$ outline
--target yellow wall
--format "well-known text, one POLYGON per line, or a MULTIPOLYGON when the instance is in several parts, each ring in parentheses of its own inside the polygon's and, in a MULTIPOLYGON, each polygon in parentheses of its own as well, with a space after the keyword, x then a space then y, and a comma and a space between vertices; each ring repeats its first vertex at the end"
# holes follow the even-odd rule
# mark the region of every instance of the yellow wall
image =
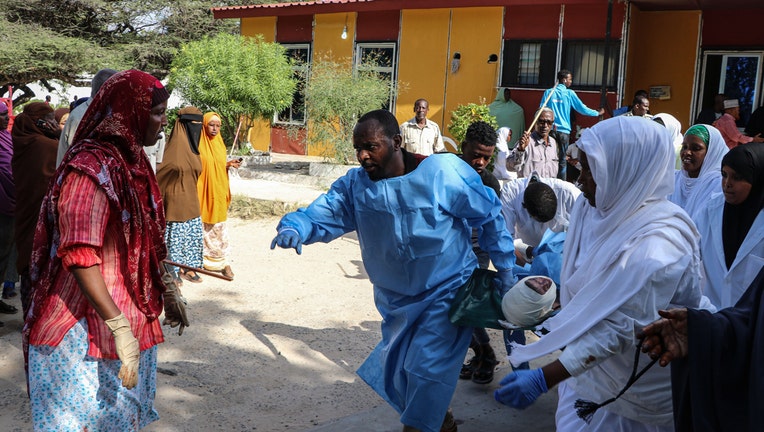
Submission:
POLYGON ((442 126, 443 133, 450 136, 447 131, 447 127, 450 122, 450 114, 458 105, 470 103, 481 103, 490 104, 495 96, 495 91, 499 62, 487 63, 490 54, 501 56, 501 50, 503 19, 503 7, 484 7, 482 8, 467 8, 453 9, 449 55, 448 59, 447 78, 444 122, 442 126), (460 67, 457 72, 451 73, 450 62, 455 52, 459 52, 461 56, 460 67))
MULTIPOLYGON (((261 33, 265 42, 272 42, 275 40, 276 24, 276 17, 259 17, 255 18, 241 18, 241 34, 245 36, 254 36, 261 33)), ((254 122, 254 126, 249 129, 247 133, 247 138, 255 150, 263 151, 265 152, 270 150, 270 120, 256 119, 254 122)))
MULTIPOLYGON (((313 59, 315 60, 324 57, 330 57, 335 61, 347 63, 347 67, 351 69, 353 62, 355 26, 356 13, 336 13, 334 14, 323 14, 315 15, 314 20, 313 49, 313 59), (347 39, 342 39, 341 35, 345 25, 347 25, 347 39)), ((323 156, 327 154, 327 148, 320 145, 311 145, 307 147, 307 154, 314 156, 323 156)))
POLYGON ((253 18, 242 18, 240 31, 243 36, 253 36, 259 34, 261 34, 266 42, 272 42, 275 40, 276 26, 276 17, 257 17, 253 18))
POLYGON ((342 60, 346 59, 350 68, 352 63, 355 29, 355 13, 337 13, 335 14, 323 14, 315 15, 315 20, 313 40, 313 56, 314 58, 326 55, 330 55, 336 60, 342 60), (348 35, 347 39, 342 40, 341 35, 346 22, 348 27, 348 35))
POLYGON ((677 11, 643 12, 632 6, 630 23, 625 86, 623 98, 623 105, 630 105, 635 91, 641 89, 649 90, 650 86, 666 85, 671 86, 671 98, 667 100, 650 99, 650 112, 654 114, 665 112, 673 115, 680 121, 685 130, 693 123, 690 117, 697 58, 697 51, 701 11, 677 11))
MULTIPOLYGON (((469 8, 414 10, 403 10, 402 15, 397 78, 400 84, 395 113, 399 121, 403 122, 413 117, 413 102, 419 98, 427 99, 430 106, 429 118, 438 123, 445 135, 450 136, 447 130, 451 111, 461 104, 483 102, 487 104, 494 99, 499 63, 487 64, 490 53, 500 55, 504 12, 502 7, 469 8), (461 53, 460 67, 456 73, 450 73, 451 61, 455 52, 461 53)), ((347 60, 348 67, 352 67, 356 15, 352 13, 320 14, 314 17, 313 57, 331 56, 336 60, 347 60), (347 22, 348 38, 343 40, 340 36, 347 22)), ((265 40, 272 41, 275 34, 275 18, 242 18, 242 35, 264 34, 265 40)), ((254 149, 266 151, 270 145, 270 130, 267 121, 261 121, 247 132, 254 149)), ((321 155, 324 149, 313 146, 307 150, 309 155, 321 155)))
POLYGON ((414 116, 413 109, 415 101, 420 98, 427 99, 429 104, 429 118, 444 129, 444 109, 445 70, 448 54, 448 33, 451 13, 449 9, 430 9, 426 10, 406 10, 402 11, 398 70, 399 92, 396 102, 395 116, 401 124, 414 116))
POLYGON ((503 7, 485 7, 479 8, 435 9, 423 10, 404 10, 402 15, 398 78, 402 87, 396 103, 396 116, 401 123, 413 117, 413 103, 420 98, 427 99, 430 107, 429 118, 439 124, 444 135, 450 136, 447 130, 451 112, 459 105, 469 103, 480 103, 484 98, 486 105, 494 99, 499 63, 487 64, 490 54, 501 54, 503 7), (461 53, 460 65, 457 73, 451 73, 451 63, 455 52, 461 53))

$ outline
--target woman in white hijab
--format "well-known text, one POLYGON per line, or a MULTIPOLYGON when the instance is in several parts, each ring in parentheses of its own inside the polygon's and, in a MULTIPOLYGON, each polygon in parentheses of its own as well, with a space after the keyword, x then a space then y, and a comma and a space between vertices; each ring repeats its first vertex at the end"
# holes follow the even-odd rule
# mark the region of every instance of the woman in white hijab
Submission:
POLYGON ((707 205, 709 198, 712 194, 721 192, 721 163, 728 150, 725 142, 720 132, 714 126, 698 124, 693 126, 687 130, 684 136, 681 153, 682 169, 675 171, 675 184, 674 191, 668 199, 683 208, 696 223, 698 214, 707 205))
POLYGON ((493 173, 496 178, 503 181, 518 177, 515 172, 510 173, 507 169, 506 162, 509 151, 508 143, 511 141, 512 135, 511 129, 507 127, 502 127, 497 130, 498 139, 497 137, 496 150, 497 152, 495 157, 493 173))
MULTIPOLYGON (((578 417, 573 403, 579 399, 601 402, 614 398, 629 380, 634 364, 636 345, 635 330, 657 319, 657 310, 675 305, 698 307, 700 302, 697 231, 686 213, 665 198, 672 191, 674 153, 667 130, 655 122, 616 117, 602 122, 584 131, 577 143, 581 151, 582 172, 579 180, 585 199, 579 199, 573 209, 564 249, 560 291, 561 311, 542 325, 549 331, 536 343, 512 348, 510 362, 516 364, 541 357, 565 347, 558 359, 538 369, 514 372, 503 379, 494 397, 501 402, 519 408, 529 406, 542 392, 559 383, 559 398, 556 420, 557 431, 673 431, 670 370, 652 367, 619 398, 598 410, 586 421, 578 417)), ((651 359, 640 353, 640 365, 646 365, 651 359)))
POLYGON ((675 167, 677 170, 681 168, 680 153, 683 140, 682 132, 682 126, 678 119, 667 113, 660 113, 653 116, 653 120, 665 126, 671 136, 671 140, 675 153, 675 158, 676 162, 675 167))

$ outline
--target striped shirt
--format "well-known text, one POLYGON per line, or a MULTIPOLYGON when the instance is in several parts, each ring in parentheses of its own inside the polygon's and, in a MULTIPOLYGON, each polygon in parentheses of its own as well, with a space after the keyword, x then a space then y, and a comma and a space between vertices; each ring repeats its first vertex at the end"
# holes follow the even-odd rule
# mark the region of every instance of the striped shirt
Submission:
POLYGON ((63 268, 54 278, 54 288, 43 306, 43 311, 31 331, 30 344, 56 346, 60 343, 64 336, 81 317, 86 317, 89 336, 88 355, 98 358, 118 359, 112 334, 104 322, 90 304, 74 278, 68 270, 71 266, 86 267, 98 265, 111 297, 131 324, 132 333, 139 341, 140 350, 144 350, 164 341, 159 319, 151 321, 138 309, 125 287, 127 259, 137 259, 139 251, 120 251, 116 247, 121 225, 109 222, 120 215, 111 215, 106 195, 89 177, 73 171, 64 178, 58 203, 59 223, 61 236, 57 254, 62 260, 63 268))

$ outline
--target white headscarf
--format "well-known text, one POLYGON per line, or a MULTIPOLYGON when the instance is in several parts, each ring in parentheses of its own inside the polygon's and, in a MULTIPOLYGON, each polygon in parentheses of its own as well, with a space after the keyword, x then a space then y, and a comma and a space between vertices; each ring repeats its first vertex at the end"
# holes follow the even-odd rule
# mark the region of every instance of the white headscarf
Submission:
POLYGON ((507 127, 502 127, 497 130, 498 139, 496 145, 497 153, 494 164, 493 174, 500 180, 509 180, 511 177, 506 167, 506 162, 509 152, 507 139, 511 130, 507 127))
POLYGON ((669 200, 680 206, 695 220, 697 213, 703 209, 712 193, 721 192, 721 163, 724 156, 729 150, 720 132, 715 127, 708 125, 698 125, 707 129, 709 136, 709 141, 706 145, 707 151, 697 178, 690 178, 684 169, 675 171, 675 188, 673 193, 669 196, 669 200))
POLYGON ((569 344, 604 319, 625 314, 618 309, 649 283, 649 278, 677 260, 677 255, 668 255, 656 250, 649 261, 640 262, 638 267, 625 270, 619 266, 626 260, 633 247, 651 236, 658 236, 676 244, 680 257, 687 260, 687 265, 697 265, 696 232, 691 221, 679 207, 669 202, 666 197, 673 189, 673 150, 667 128, 647 119, 628 117, 616 117, 601 122, 583 132, 577 144, 586 155, 596 188, 595 198, 596 208, 591 206, 586 199, 579 199, 574 207, 564 248, 560 291, 561 311, 542 325, 551 331, 534 344, 514 347, 509 360, 515 365, 550 353, 569 344))
POLYGON ((660 119, 671 135, 673 147, 675 152, 675 169, 681 169, 681 163, 679 159, 679 154, 683 143, 682 126, 678 119, 676 119, 673 115, 666 113, 659 113, 654 116, 652 120, 660 119))

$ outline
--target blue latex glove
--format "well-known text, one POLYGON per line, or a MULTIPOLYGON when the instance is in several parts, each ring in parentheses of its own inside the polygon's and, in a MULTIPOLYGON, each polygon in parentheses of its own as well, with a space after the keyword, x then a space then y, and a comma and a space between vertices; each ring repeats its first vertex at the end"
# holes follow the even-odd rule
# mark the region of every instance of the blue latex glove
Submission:
POLYGON ((501 270, 497 272, 497 276, 500 282, 500 293, 502 297, 507 292, 517 283, 517 279, 512 270, 507 268, 506 270, 501 270))
POLYGON ((500 387, 494 393, 495 400, 501 403, 518 409, 522 409, 526 408, 536 401, 539 396, 548 391, 547 385, 541 369, 535 369, 531 370, 517 370, 503 378, 500 383, 500 387))
POLYGON ((273 240, 271 244, 271 250, 275 249, 277 245, 282 248, 294 248, 297 254, 301 254, 302 246, 302 241, 298 232, 293 228, 282 228, 273 240))

